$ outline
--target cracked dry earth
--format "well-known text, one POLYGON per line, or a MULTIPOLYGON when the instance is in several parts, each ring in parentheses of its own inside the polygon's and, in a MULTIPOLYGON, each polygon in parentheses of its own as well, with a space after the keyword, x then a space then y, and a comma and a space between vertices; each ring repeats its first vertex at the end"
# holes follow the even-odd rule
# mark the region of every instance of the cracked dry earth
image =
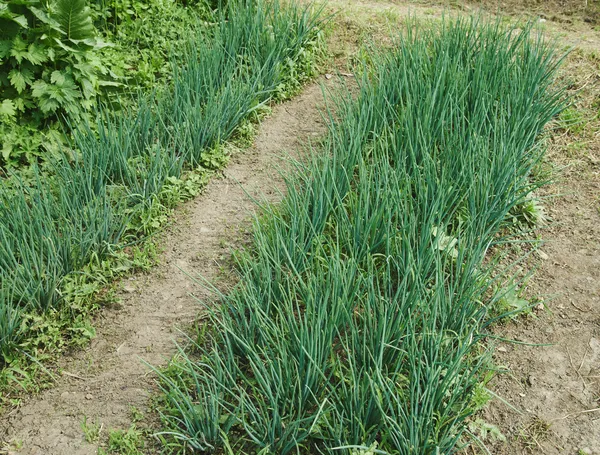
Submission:
POLYGON ((86 443, 81 426, 84 415, 88 422, 98 422, 104 427, 104 436, 108 428, 127 429, 131 423, 131 406, 144 412, 148 409, 150 391, 155 390, 152 372, 146 363, 155 366, 165 365, 175 352, 175 340, 180 336, 177 328, 184 327, 194 321, 200 310, 200 303, 190 293, 201 299, 209 296, 185 274, 199 274, 211 281, 218 279, 222 260, 229 256, 229 249, 222 240, 230 234, 245 227, 255 204, 249 196, 275 201, 281 197, 278 170, 282 163, 279 158, 298 149, 312 137, 322 135, 326 128, 319 111, 323 106, 323 93, 320 84, 312 84, 293 100, 274 107, 271 116, 263 121, 253 147, 234 156, 221 177, 211 180, 202 195, 185 205, 174 225, 160 242, 167 247, 160 259, 161 264, 146 275, 138 275, 125 282, 120 308, 104 310, 97 324, 97 336, 88 347, 62 362, 63 374, 52 389, 30 399, 21 406, 2 418, 0 425, 0 439, 17 446, 23 444, 18 450, 6 449, 9 453, 24 455, 91 455, 97 453, 98 445, 86 443))

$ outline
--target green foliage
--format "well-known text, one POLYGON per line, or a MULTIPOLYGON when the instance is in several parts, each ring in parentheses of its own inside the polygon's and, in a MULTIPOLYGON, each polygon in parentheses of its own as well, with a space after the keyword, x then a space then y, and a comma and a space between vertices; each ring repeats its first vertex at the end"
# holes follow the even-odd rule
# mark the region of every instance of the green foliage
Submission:
POLYGON ((136 246, 112 253, 103 258, 96 256, 82 269, 63 277, 59 294, 61 306, 52 308, 42 313, 23 305, 16 307, 11 304, 15 299, 14 295, 2 295, 0 310, 0 328, 3 337, 0 341, 0 363, 2 367, 0 374, 0 407, 7 403, 16 390, 35 391, 46 386, 52 378, 51 374, 43 368, 44 361, 52 358, 54 354, 68 347, 83 345, 95 336, 95 330, 91 323, 91 317, 101 305, 108 305, 114 303, 114 294, 111 284, 116 280, 128 274, 146 270, 156 262, 156 250, 152 243, 147 243, 142 247, 136 246))
POLYGON ((494 311, 499 314, 509 315, 513 318, 517 317, 521 315, 531 313, 532 305, 527 299, 523 298, 519 290, 514 287, 504 290, 500 293, 501 297, 498 298, 496 307, 494 311))
POLYGON ((566 132, 572 135, 579 135, 583 133, 585 129, 588 122, 584 114, 580 109, 575 106, 570 106, 562 111, 558 119, 558 123, 560 128, 566 132))
POLYGON ((533 195, 529 195, 527 198, 521 201, 512 209, 510 214, 514 227, 521 229, 529 229, 541 226, 545 223, 546 217, 544 209, 539 200, 533 195))
POLYGON ((11 0, 0 2, 4 6, 5 14, 0 15, 0 25, 12 24, 0 33, 0 167, 15 167, 37 162, 57 153, 57 149, 66 147, 62 120, 65 115, 72 121, 93 111, 100 99, 110 103, 111 109, 120 110, 123 103, 131 104, 126 95, 144 90, 154 91, 171 78, 171 61, 181 61, 185 54, 185 44, 190 34, 209 30, 214 7, 203 2, 194 2, 188 6, 174 0, 92 0, 90 9, 86 0, 55 0, 48 2, 37 0, 11 0), (53 137, 48 144, 48 135, 53 137))
POLYGON ((255 117, 276 94, 288 76, 284 62, 300 54, 299 49, 313 49, 319 19, 308 10, 281 7, 275 2, 265 3, 236 1, 220 13, 218 24, 210 33, 194 33, 187 38, 182 60, 174 63, 172 83, 159 95, 144 95, 119 112, 100 109, 93 123, 87 119, 68 123, 73 139, 70 147, 45 164, 52 172, 43 172, 38 165, 0 182, 0 354, 0 365, 7 369, 6 378, 21 378, 24 384, 31 381, 22 372, 24 353, 43 360, 46 350, 60 349, 73 340, 93 336, 93 331, 85 321, 91 311, 89 300, 101 303, 103 285, 135 268, 136 252, 124 251, 124 245, 135 244, 167 223, 171 209, 180 202, 194 196, 204 187, 212 173, 226 164, 229 149, 221 143, 234 136, 238 126, 255 117), (270 31, 278 35, 276 41, 270 31))
MULTIPOLYGON (((253 245, 236 255, 240 284, 227 294, 217 294, 222 303, 209 314, 214 329, 200 335, 190 351, 183 351, 162 375, 164 440, 182 452, 279 454, 310 453, 429 455, 459 453, 471 416, 490 399, 483 386, 490 378, 488 352, 482 341, 502 295, 489 296, 496 283, 494 247, 507 241, 501 234, 511 222, 511 210, 536 187, 529 177, 544 153, 537 139, 547 124, 562 108, 562 92, 552 89, 557 64, 552 50, 542 40, 533 40, 529 28, 513 30, 472 20, 444 22, 438 30, 409 27, 387 52, 371 53, 357 91, 341 95, 322 149, 312 151, 307 162, 296 162, 288 175, 286 197, 279 207, 266 206, 255 222, 253 245)), ((495 433, 493 427, 480 425, 475 431, 490 437, 495 433)))
POLYGON ((102 425, 97 421, 94 423, 88 422, 87 416, 84 416, 80 426, 84 434, 85 441, 92 444, 98 442, 102 429, 102 425))
POLYGON ((183 6, 175 0, 92 0, 92 7, 97 26, 114 46, 103 50, 102 57, 121 81, 126 82, 128 91, 134 92, 140 89, 154 90, 158 81, 172 78, 171 61, 181 61, 185 54, 185 45, 191 34, 208 31, 208 24, 212 16, 212 11, 201 2, 183 6))
POLYGON ((40 153, 40 147, 44 139, 41 135, 36 136, 33 132, 51 127, 63 114, 76 118, 96 105, 98 93, 103 85, 114 83, 108 81, 108 68, 100 60, 99 51, 107 45, 99 39, 92 22, 91 11, 84 0, 56 0, 48 2, 39 0, 1 0, 0 6, 0 129, 1 165, 17 165, 33 161, 40 153))
POLYGON ((98 453, 100 455, 143 455, 144 441, 143 433, 137 429, 135 425, 131 425, 127 430, 110 430, 107 449, 99 448, 98 453))
POLYGON ((469 423, 469 431, 477 436, 482 441, 506 441, 506 438, 499 429, 499 428, 481 419, 477 418, 469 423))

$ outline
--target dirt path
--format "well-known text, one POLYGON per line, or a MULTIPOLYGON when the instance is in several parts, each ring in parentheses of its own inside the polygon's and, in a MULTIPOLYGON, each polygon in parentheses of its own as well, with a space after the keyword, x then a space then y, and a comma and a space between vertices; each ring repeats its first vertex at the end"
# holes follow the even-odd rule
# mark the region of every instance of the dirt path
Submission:
MULTIPOLYGON (((498 426, 509 439, 506 444, 496 445, 494 455, 538 454, 542 455, 600 455, 600 219, 598 198, 600 194, 600 148, 597 144, 588 150, 590 159, 572 161, 573 168, 562 174, 562 181, 544 191, 566 194, 546 206, 547 213, 557 225, 541 233, 546 242, 542 250, 547 256, 530 284, 529 294, 545 298, 547 310, 537 310, 535 317, 521 318, 513 323, 498 327, 496 331, 501 336, 528 343, 546 344, 550 346, 529 346, 502 344, 496 355, 496 363, 508 367, 509 374, 497 376, 492 389, 515 407, 519 412, 497 401, 486 411, 486 420, 498 426)), ((557 156, 551 158, 560 162, 565 159, 557 156)))
POLYGON ((159 266, 146 276, 136 276, 125 283, 120 310, 105 310, 97 328, 97 336, 88 348, 64 360, 64 375, 52 389, 31 399, 0 422, 0 441, 4 440, 22 448, 13 452, 24 455, 91 455, 97 453, 97 445, 86 443, 80 424, 85 416, 88 422, 100 422, 103 426, 105 435, 108 428, 127 429, 131 423, 131 406, 143 411, 147 410, 149 393, 154 387, 152 375, 141 359, 153 365, 164 365, 174 353, 174 339, 178 337, 176 328, 191 323, 200 310, 198 301, 188 295, 193 292, 202 299, 202 292, 182 270, 193 274, 198 273, 210 280, 216 280, 221 269, 220 261, 228 256, 228 248, 222 240, 245 225, 254 206, 243 190, 254 196, 265 195, 268 199, 277 200, 279 192, 275 191, 278 158, 295 149, 315 135, 321 135, 325 128, 319 113, 323 100, 320 85, 313 84, 294 100, 275 107, 271 116, 263 122, 253 147, 233 158, 222 179, 214 179, 199 198, 185 205, 186 214, 180 217, 171 231, 161 242, 166 248, 159 266))

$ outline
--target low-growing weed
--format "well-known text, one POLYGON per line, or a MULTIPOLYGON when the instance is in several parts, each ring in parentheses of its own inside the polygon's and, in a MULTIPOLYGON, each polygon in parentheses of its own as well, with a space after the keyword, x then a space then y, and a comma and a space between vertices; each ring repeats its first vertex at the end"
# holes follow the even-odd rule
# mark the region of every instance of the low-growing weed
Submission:
POLYGON ((587 124, 587 120, 583 112, 575 106, 572 106, 567 108, 562 112, 558 118, 558 123, 560 128, 564 131, 571 135, 579 135, 583 133, 585 129, 587 124))
POLYGON ((98 455, 143 455, 143 450, 145 446, 143 432, 136 428, 135 424, 132 424, 127 430, 109 429, 108 440, 106 448, 100 447, 98 450, 98 455))
POLYGON ((96 443, 99 441, 103 426, 99 421, 92 422, 88 422, 87 416, 84 416, 82 421, 80 425, 85 437, 86 442, 91 444, 96 443))

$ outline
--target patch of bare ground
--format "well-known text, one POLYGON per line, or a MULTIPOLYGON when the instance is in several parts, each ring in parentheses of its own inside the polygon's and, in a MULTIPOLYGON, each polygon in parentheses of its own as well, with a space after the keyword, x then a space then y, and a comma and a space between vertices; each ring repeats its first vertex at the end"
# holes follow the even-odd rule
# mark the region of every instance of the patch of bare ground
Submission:
POLYGON ((522 342, 547 346, 530 346, 504 344, 496 354, 496 363, 508 367, 509 373, 496 377, 492 389, 511 404, 516 411, 496 400, 486 412, 486 420, 499 426, 508 438, 506 443, 493 446, 492 453, 500 455, 519 454, 600 455, 600 123, 597 118, 600 111, 600 62, 594 54, 587 51, 576 50, 565 60, 560 79, 568 85, 574 104, 558 121, 549 148, 546 163, 558 170, 555 183, 544 188, 542 196, 550 196, 544 202, 550 227, 539 231, 545 243, 542 248, 540 267, 528 285, 527 294, 544 298, 545 309, 539 309, 533 317, 522 318, 496 328, 497 334, 522 342))
MULTIPOLYGON (((229 256, 230 246, 224 240, 246 228, 255 205, 247 195, 276 202, 281 196, 277 167, 282 164, 281 157, 292 152, 313 137, 322 135, 325 129, 319 110, 323 104, 321 85, 313 84, 294 100, 274 107, 272 115, 262 123, 253 147, 234 156, 222 176, 210 182, 203 194, 183 207, 169 232, 160 242, 165 248, 159 266, 146 275, 132 277, 124 283, 119 308, 103 310, 97 323, 97 336, 90 345, 62 362, 62 376, 53 388, 26 401, 3 418, 0 424, 0 441, 7 441, 0 453, 31 455, 89 455, 98 453, 98 440, 91 444, 85 440, 82 424, 84 417, 90 425, 102 426, 99 442, 105 441, 109 428, 127 429, 132 423, 132 406, 144 414, 150 406, 149 396, 155 389, 153 374, 145 362, 155 366, 165 365, 175 352, 174 340, 181 338, 177 329, 189 326, 202 310, 199 301, 189 295, 193 292, 199 299, 208 298, 186 273, 199 274, 213 282, 218 282, 229 256)), ((154 453, 149 449, 143 453, 154 453)))

